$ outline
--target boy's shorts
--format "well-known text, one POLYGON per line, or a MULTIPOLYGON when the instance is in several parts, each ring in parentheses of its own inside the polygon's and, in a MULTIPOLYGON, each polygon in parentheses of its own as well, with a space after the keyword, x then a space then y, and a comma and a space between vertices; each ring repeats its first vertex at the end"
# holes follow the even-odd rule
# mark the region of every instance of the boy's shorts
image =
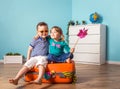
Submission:
POLYGON ((47 56, 34 56, 36 57, 32 57, 23 65, 29 68, 30 69, 34 67, 34 66, 38 67, 38 65, 43 65, 45 68, 48 62, 47 60, 47 56))

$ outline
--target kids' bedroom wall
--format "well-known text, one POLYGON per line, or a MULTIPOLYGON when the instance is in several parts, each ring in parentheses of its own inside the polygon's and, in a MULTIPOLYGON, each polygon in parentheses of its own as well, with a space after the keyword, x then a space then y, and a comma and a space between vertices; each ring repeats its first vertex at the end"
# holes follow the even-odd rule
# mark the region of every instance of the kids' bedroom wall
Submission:
POLYGON ((48 22, 49 30, 52 26, 56 25, 60 26, 64 31, 64 35, 66 33, 67 25, 68 21, 72 18, 72 0, 0 0, 0 59, 3 59, 3 56, 8 52, 16 52, 20 53, 26 57, 27 50, 30 42, 35 35, 36 33, 36 25, 41 21, 45 21, 47 24, 48 22))
POLYGON ((102 16, 103 18, 102 24, 105 24, 107 27, 107 53, 107 61, 110 62, 120 63, 120 54, 119 56, 120 50, 120 45, 119 47, 120 42, 119 38, 120 32, 120 27, 119 23, 120 19, 120 10, 119 12, 120 7, 119 5, 120 1, 118 0, 113 0, 115 1, 109 0, 61 0, 0 0, 0 59, 3 59, 3 56, 8 52, 18 52, 25 56, 26 56, 27 50, 28 47, 31 40, 36 33, 36 24, 41 21, 44 21, 48 23, 49 27, 50 28, 55 25, 57 25, 61 27, 63 29, 64 33, 65 34, 66 34, 67 26, 68 22, 71 20, 82 22, 80 21, 85 20, 88 24, 92 23, 89 21, 89 15, 92 13, 96 12, 102 16))

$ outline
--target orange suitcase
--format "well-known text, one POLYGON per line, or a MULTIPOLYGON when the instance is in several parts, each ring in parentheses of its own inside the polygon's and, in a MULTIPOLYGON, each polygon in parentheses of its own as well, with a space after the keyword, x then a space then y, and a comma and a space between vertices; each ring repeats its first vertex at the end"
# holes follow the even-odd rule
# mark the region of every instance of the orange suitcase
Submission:
MULTIPOLYGON (((49 64, 46 66, 46 70, 44 71, 46 71, 44 75, 44 78, 42 78, 42 82, 45 83, 71 83, 76 81, 75 72, 75 63, 73 62, 71 63, 57 63, 49 64)), ((24 80, 28 82, 31 81, 35 80, 37 78, 38 74, 38 69, 34 67, 35 68, 33 68, 28 72, 25 74, 24 79, 24 80)))

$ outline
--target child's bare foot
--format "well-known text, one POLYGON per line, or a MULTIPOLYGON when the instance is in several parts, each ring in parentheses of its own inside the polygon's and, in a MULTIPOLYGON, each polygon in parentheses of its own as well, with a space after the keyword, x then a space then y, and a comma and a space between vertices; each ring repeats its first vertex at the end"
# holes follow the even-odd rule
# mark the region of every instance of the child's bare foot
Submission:
POLYGON ((69 57, 66 61, 67 63, 71 63, 71 61, 69 57))
POLYGON ((10 79, 9 82, 10 83, 16 85, 18 84, 18 80, 14 79, 10 79))
POLYGON ((30 81, 30 83, 37 84, 41 84, 41 81, 35 80, 34 81, 30 81))

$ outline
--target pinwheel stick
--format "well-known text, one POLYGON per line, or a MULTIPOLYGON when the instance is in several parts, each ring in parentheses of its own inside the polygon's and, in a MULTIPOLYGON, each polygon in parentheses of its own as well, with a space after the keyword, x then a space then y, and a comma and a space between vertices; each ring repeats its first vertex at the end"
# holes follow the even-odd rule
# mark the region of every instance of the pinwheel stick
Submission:
POLYGON ((77 39, 73 47, 74 48, 75 48, 80 38, 77 38, 77 39))

